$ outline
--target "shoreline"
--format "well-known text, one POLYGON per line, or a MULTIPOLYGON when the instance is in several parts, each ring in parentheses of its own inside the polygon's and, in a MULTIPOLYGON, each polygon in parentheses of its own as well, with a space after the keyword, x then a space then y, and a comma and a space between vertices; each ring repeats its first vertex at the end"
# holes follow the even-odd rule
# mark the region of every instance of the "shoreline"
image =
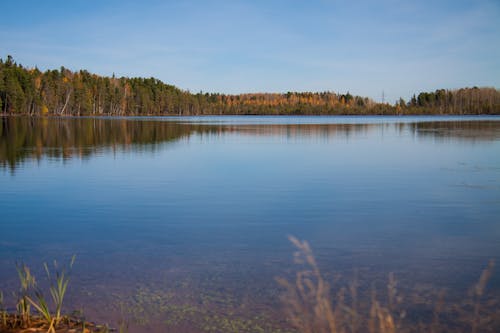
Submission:
POLYGON ((348 113, 336 114, 204 114, 182 115, 166 114, 162 115, 154 114, 130 115, 116 115, 112 114, 90 115, 73 115, 69 114, 65 115, 51 114, 42 115, 38 114, 18 113, 0 113, 0 117, 26 117, 49 118, 77 118, 111 118, 113 119, 134 118, 140 119, 145 118, 200 118, 223 117, 270 117, 283 118, 287 117, 306 118, 308 117, 313 118, 346 117, 361 118, 366 117, 385 118, 396 117, 394 118, 417 117, 422 117, 437 118, 441 117, 445 118, 454 117, 458 118, 477 117, 485 117, 495 118, 500 117, 500 113, 484 113, 480 114, 470 113, 465 114, 445 113, 441 114, 425 113, 386 114, 352 114, 348 113))

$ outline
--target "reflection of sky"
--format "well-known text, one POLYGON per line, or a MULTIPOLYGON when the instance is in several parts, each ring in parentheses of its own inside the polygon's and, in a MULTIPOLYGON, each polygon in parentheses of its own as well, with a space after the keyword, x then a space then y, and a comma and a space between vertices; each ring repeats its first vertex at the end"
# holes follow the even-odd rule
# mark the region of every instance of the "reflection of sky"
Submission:
MULTIPOLYGON (((348 248, 355 244, 375 242, 394 237, 397 230, 405 234, 413 232, 425 242, 429 232, 434 236, 447 238, 449 232, 469 239, 472 226, 488 232, 481 236, 482 241, 498 236, 498 228, 491 223, 498 212, 500 159, 495 152, 500 150, 498 141, 473 145, 450 142, 441 143, 430 140, 420 140, 407 131, 400 132, 391 127, 375 127, 363 132, 352 132, 349 137, 337 136, 315 138, 231 133, 210 136, 196 135, 158 152, 104 152, 88 160, 71 159, 62 163, 57 160, 42 159, 39 163, 27 163, 12 176, 3 171, 1 197, 4 207, 4 225, 12 225, 14 232, 7 230, 4 235, 26 237, 15 233, 26 226, 48 233, 47 225, 78 234, 98 231, 102 227, 111 230, 123 226, 154 232, 157 227, 167 232, 173 225, 182 229, 199 228, 214 232, 220 227, 259 226, 264 230, 274 224, 283 225, 280 235, 293 231, 314 238, 331 237, 348 248)), ((231 242, 229 235, 219 235, 227 242, 231 242)), ((59 234, 46 236, 57 238, 59 234)))

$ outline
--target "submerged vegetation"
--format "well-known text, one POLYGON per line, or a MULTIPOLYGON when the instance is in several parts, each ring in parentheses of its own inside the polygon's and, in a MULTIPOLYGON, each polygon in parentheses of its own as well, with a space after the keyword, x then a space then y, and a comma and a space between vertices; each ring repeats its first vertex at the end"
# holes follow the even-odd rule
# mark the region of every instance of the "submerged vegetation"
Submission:
MULTIPOLYGON (((139 286, 131 295, 123 296, 112 294, 106 309, 109 314, 119 311, 119 319, 115 319, 116 329, 86 321, 81 312, 74 312, 70 315, 63 315, 62 306, 70 277, 72 262, 66 267, 61 268, 55 263, 53 273, 45 266, 52 296, 50 303, 46 301, 38 284, 27 265, 17 265, 21 291, 13 294, 16 298, 17 310, 13 313, 6 310, 2 293, 0 291, 0 332, 11 333, 31 332, 56 333, 82 332, 93 333, 148 331, 216 332, 308 333, 344 333, 367 332, 371 333, 422 332, 498 332, 500 328, 500 315, 498 299, 487 294, 487 284, 492 274, 494 266, 493 260, 489 263, 465 297, 458 301, 449 301, 445 290, 435 290, 413 294, 405 294, 405 288, 391 272, 383 289, 373 283, 367 289, 356 275, 344 285, 340 276, 325 278, 308 243, 289 237, 297 249, 294 255, 295 262, 303 267, 290 278, 277 278, 280 298, 283 305, 283 312, 277 307, 277 313, 264 312, 260 314, 251 311, 233 295, 216 290, 204 291, 194 289, 192 294, 181 293, 185 282, 172 281, 173 289, 165 289, 164 285, 139 286)), ((193 286, 185 285, 188 290, 193 286)))
POLYGON ((243 114, 266 115, 338 115, 342 114, 357 115, 386 114, 390 115, 411 114, 500 114, 500 90, 493 88, 467 88, 455 90, 440 89, 433 92, 423 92, 414 96, 408 102, 401 99, 393 105, 384 102, 378 103, 369 98, 349 94, 351 93, 315 92, 260 93, 232 95, 213 93, 191 93, 153 78, 106 77, 93 74, 85 70, 73 71, 63 68, 43 72, 36 68, 27 68, 15 62, 9 55, 5 60, 0 59, 0 113, 7 114, 52 115, 111 115, 115 116, 134 115, 239 115, 243 114))

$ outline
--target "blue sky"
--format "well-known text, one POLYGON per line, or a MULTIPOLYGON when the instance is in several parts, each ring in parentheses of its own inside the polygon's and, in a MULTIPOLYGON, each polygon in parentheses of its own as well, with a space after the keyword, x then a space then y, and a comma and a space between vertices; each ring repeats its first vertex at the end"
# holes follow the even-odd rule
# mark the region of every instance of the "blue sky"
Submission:
POLYGON ((289 1, 139 1, 48 0, 44 1, 6 1, 1 4, 0 37, 0 56, 4 58, 10 53, 18 63, 43 69, 65 67, 75 70, 82 68, 103 75, 155 77, 186 90, 231 93, 254 92, 322 91, 350 92, 380 101, 383 90, 387 100, 392 102, 400 96, 407 98, 414 93, 442 88, 455 88, 467 86, 500 86, 500 1, 496 0, 346 1, 341 0, 289 1))

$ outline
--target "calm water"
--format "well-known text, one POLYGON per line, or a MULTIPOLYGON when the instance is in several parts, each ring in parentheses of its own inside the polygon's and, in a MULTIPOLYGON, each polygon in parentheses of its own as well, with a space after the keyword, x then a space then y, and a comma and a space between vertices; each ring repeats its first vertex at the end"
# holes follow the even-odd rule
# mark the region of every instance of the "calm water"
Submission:
MULTIPOLYGON (((489 259, 500 259, 500 117, 245 117, 161 118, 5 118, 0 118, 0 290, 17 289, 15 262, 26 261, 42 279, 42 262, 57 259, 62 262, 77 254, 66 309, 83 309, 88 318, 115 325, 125 318, 135 331, 164 330, 165 325, 174 325, 181 332, 232 331, 217 319, 223 317, 267 330, 288 326, 283 321, 274 276, 290 276, 295 270, 287 234, 310 241, 324 275, 329 279, 338 273, 347 278, 356 271, 363 284, 383 283, 388 273, 393 271, 406 289, 417 286, 446 287, 454 294, 464 293, 475 281, 489 259)), ((489 283, 491 293, 499 293, 500 280, 498 272, 489 283)))

